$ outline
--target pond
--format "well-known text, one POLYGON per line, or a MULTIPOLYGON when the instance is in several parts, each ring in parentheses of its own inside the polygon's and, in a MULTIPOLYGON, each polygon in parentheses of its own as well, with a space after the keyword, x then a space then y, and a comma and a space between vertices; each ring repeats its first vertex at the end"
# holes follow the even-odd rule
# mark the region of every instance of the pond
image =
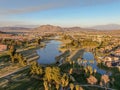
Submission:
POLYGON ((41 48, 37 50, 37 54, 41 57, 38 59, 38 63, 41 64, 52 64, 56 62, 55 57, 59 55, 60 54, 62 53, 58 50, 61 43, 60 41, 55 40, 51 40, 46 42, 44 43, 46 43, 46 47, 45 48, 41 48))
POLYGON ((83 57, 83 59, 89 61, 84 65, 88 65, 92 66, 92 68, 97 70, 97 72, 103 75, 104 74, 106 74, 111 75, 110 71, 108 74, 108 72, 104 70, 99 68, 97 65, 97 63, 95 59, 94 60, 94 56, 93 53, 89 52, 84 52, 83 57), (93 60, 93 63, 90 63, 90 60, 93 60))
MULTIPOLYGON (((45 48, 41 48, 37 50, 37 54, 41 57, 38 59, 38 63, 41 64, 52 64, 56 62, 55 57, 61 54, 60 50, 59 52, 59 47, 61 43, 60 41, 55 40, 52 40, 44 42, 46 43, 46 47, 45 48)), ((87 60, 87 63, 84 64, 84 66, 88 65, 92 66, 92 68, 97 70, 98 73, 102 74, 106 74, 111 75, 111 73, 108 73, 108 72, 104 70, 99 68, 97 65, 97 63, 95 59, 94 60, 94 56, 93 53, 89 52, 84 52, 83 56, 83 60, 87 60), (90 63, 91 60, 93 60, 93 63, 90 63)))

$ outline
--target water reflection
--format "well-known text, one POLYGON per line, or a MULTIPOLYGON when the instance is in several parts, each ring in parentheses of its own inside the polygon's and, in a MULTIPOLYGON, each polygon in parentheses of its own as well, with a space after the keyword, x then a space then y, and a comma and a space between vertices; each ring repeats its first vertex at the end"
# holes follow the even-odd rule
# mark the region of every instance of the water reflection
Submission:
POLYGON ((37 52, 40 57, 40 60, 39 58, 38 63, 43 64, 50 64, 55 63, 55 56, 59 55, 60 53, 58 49, 61 43, 60 41, 52 40, 48 42, 47 43, 47 44, 45 48, 40 48, 42 49, 37 50, 37 52))
MULTIPOLYGON (((90 52, 85 52, 83 55, 83 59, 87 61, 88 62, 84 63, 84 67, 85 66, 89 65, 92 66, 93 70, 96 69, 98 73, 103 74, 107 74, 107 71, 104 70, 99 68, 97 65, 97 63, 95 59, 94 60, 94 55, 90 52), (90 62, 93 61, 92 63, 90 62)), ((111 73, 110 74, 111 76, 111 73)))

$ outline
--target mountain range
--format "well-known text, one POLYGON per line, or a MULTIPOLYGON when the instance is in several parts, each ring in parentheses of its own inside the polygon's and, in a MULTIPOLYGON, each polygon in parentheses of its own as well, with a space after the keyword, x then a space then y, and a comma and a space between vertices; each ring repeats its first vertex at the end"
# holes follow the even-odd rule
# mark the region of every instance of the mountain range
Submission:
POLYGON ((119 30, 120 29, 120 25, 118 24, 109 24, 105 25, 99 25, 91 27, 88 28, 99 30, 119 30))
POLYGON ((39 32, 37 31, 46 32, 52 32, 67 31, 77 31, 90 30, 88 31, 93 30, 91 31, 96 30, 120 30, 120 25, 116 24, 109 24, 107 25, 99 25, 92 27, 87 28, 77 27, 64 27, 49 25, 42 25, 38 27, 32 28, 20 27, 16 26, 18 27, 0 27, 0 31, 6 31, 7 29, 7 31, 11 30, 9 31, 13 30, 16 31, 14 30, 18 31, 23 30, 30 30, 35 31, 39 32))

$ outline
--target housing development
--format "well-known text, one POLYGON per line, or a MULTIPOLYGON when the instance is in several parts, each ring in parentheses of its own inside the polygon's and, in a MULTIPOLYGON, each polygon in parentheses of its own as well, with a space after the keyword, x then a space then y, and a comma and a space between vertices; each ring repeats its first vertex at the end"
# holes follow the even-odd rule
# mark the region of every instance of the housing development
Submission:
POLYGON ((120 0, 0 0, 0 90, 120 90, 120 0))

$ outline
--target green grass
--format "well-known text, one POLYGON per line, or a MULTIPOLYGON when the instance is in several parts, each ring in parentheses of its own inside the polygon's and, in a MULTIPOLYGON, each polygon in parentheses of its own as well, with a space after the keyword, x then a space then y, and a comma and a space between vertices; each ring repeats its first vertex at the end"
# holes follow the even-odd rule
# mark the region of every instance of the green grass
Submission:
MULTIPOLYGON (((26 76, 20 79, 19 78, 18 76, 17 79, 17 80, 21 80, 20 81, 16 81, 10 82, 6 85, 7 86, 3 88, 1 87, 0 86, 0 90, 44 90, 43 87, 44 89, 43 85, 43 81, 41 80, 39 80, 32 78, 31 77, 29 73, 30 73, 30 69, 25 69, 27 70, 24 70, 15 74, 15 77, 20 75, 23 74, 28 74, 26 76)), ((3 80, 2 78, 1 80, 3 80)))
POLYGON ((72 75, 75 79, 77 82, 77 83, 82 84, 86 84, 87 83, 86 78, 84 75, 85 74, 79 74, 73 73, 72 75))
POLYGON ((8 62, 10 57, 8 56, 10 55, 3 55, 1 56, 0 57, 0 62, 8 62))
POLYGON ((105 90, 105 89, 94 87, 89 87, 91 86, 87 87, 84 87, 83 86, 84 90, 105 90))
POLYGON ((27 89, 32 90, 43 90, 43 81, 38 80, 34 79, 30 79, 26 78, 21 81, 19 82, 12 82, 8 83, 7 87, 3 88, 0 88, 0 90, 29 90, 27 89))

